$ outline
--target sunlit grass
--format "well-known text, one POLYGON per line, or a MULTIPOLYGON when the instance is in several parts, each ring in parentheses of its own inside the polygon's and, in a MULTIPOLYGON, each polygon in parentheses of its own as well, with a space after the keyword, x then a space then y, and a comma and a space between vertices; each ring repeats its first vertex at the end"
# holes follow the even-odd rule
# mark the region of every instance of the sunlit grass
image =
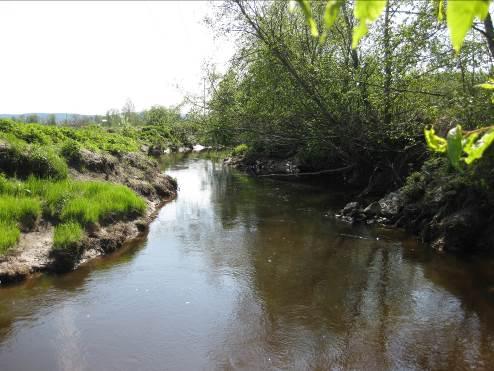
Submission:
POLYGON ((20 231, 18 227, 15 223, 11 223, 0 221, 0 255, 4 254, 12 247, 18 242, 20 235, 20 231))
POLYGON ((36 220, 41 214, 41 206, 39 200, 32 198, 8 196, 0 196, 0 221, 8 223, 18 223, 28 228, 32 226, 36 220))
MULTIPOLYGON (((26 181, 10 180, 0 176, 0 220, 5 224, 2 230, 9 231, 19 227, 31 227, 42 213, 56 225, 65 225, 56 229, 57 248, 65 246, 66 236, 77 236, 75 224, 79 226, 79 230, 83 233, 85 227, 91 224, 137 217, 144 213, 147 205, 143 198, 125 186, 106 182, 65 180, 55 181, 30 177, 26 181)), ((14 233, 4 233, 6 237, 2 239, 5 249, 14 245, 17 241, 14 233)))
POLYGON ((72 246, 83 238, 84 232, 80 224, 72 222, 57 225, 54 234, 54 241, 53 245, 55 249, 64 249, 68 248, 72 246))

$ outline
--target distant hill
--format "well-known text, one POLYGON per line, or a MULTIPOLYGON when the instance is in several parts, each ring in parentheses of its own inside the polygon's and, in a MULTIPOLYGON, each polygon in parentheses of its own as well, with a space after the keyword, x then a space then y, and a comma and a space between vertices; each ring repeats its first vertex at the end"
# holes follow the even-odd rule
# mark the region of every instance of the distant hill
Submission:
POLYGON ((70 122, 78 121, 89 120, 95 117, 97 115, 85 115, 69 113, 24 113, 22 114, 0 114, 0 118, 14 118, 19 119, 26 118, 32 115, 37 115, 40 122, 45 122, 51 114, 55 115, 56 123, 64 122, 67 120, 70 122))

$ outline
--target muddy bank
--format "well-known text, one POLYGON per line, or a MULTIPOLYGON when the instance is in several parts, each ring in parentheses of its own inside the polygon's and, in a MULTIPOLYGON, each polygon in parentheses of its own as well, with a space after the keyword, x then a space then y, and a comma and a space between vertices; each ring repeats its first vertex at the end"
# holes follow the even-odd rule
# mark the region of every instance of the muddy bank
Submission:
POLYGON ((77 156, 70 160, 69 164, 71 177, 78 180, 103 180, 128 186, 146 199, 148 206, 144 215, 139 217, 129 216, 125 219, 116 220, 110 218, 99 224, 91 225, 84 238, 71 249, 64 251, 53 251, 53 233, 54 227, 47 221, 41 220, 31 232, 21 234, 20 240, 16 247, 0 258, 0 279, 2 283, 23 280, 33 273, 48 271, 64 272, 74 269, 82 263, 98 256, 109 253, 119 248, 125 243, 143 234, 161 206, 176 197, 177 187, 176 181, 172 178, 163 174, 157 162, 141 153, 129 153, 118 155, 113 155, 106 153, 97 153, 82 149, 77 156))

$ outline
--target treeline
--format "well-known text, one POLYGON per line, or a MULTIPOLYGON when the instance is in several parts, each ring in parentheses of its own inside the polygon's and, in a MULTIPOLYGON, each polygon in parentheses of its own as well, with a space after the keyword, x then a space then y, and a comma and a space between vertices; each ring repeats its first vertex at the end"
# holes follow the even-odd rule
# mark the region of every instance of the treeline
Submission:
MULTIPOLYGON (((352 9, 352 2, 344 2, 334 25, 323 39, 313 38, 301 11, 290 12, 286 1, 269 2, 234 0, 218 6, 217 30, 236 37, 238 47, 228 71, 222 76, 210 75, 212 94, 208 104, 207 132, 212 143, 232 146, 244 143, 249 146, 249 155, 253 157, 294 157, 307 169, 345 168, 344 179, 357 184, 380 188, 378 177, 386 184, 381 187, 390 189, 402 185, 408 174, 419 168, 430 155, 426 149, 423 133, 426 125, 434 125, 438 133, 443 134, 460 122, 465 130, 476 128, 482 123, 488 124, 493 112, 489 93, 475 87, 487 80, 492 67, 489 33, 493 32, 490 14, 483 23, 476 23, 466 39, 460 53, 456 54, 451 45, 445 24, 437 21, 437 13, 432 2, 405 0, 388 0, 384 13, 356 49, 352 49, 352 31, 356 23, 352 9)), ((326 2, 312 2, 313 14, 317 23, 322 25, 326 2)))
MULTIPOLYGON (((204 119, 202 115, 192 112, 182 115, 178 107, 167 107, 157 105, 140 112, 136 112, 132 103, 128 101, 121 110, 110 110, 104 115, 76 115, 68 116, 67 120, 57 121, 54 113, 45 117, 35 114, 17 116, 9 118, 0 118, 0 132, 13 129, 43 136, 47 129, 43 129, 36 125, 40 124, 49 127, 57 126, 62 131, 77 128, 82 129, 76 132, 83 136, 87 134, 89 139, 93 138, 93 133, 100 133, 102 129, 106 129, 105 133, 116 133, 138 141, 148 146, 163 149, 169 148, 173 150, 182 147, 188 147, 206 141, 202 123, 204 119)), ((54 128, 56 132, 61 131, 54 128)))

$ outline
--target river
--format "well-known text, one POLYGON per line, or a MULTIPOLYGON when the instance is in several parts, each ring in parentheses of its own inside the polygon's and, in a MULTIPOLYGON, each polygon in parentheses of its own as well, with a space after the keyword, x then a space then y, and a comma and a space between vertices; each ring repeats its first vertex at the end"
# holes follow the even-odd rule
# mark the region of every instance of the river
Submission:
POLYGON ((221 162, 202 155, 184 155, 166 159, 167 173, 178 179, 179 197, 165 206, 151 225, 148 235, 112 255, 92 261, 74 272, 63 275, 46 275, 0 289, 0 370, 216 370, 243 369, 247 370, 410 369, 488 369, 494 366, 494 264, 491 260, 471 259, 433 252, 419 245, 414 238, 396 230, 348 225, 332 217, 346 200, 345 192, 331 190, 320 184, 253 178, 222 166, 221 162))

